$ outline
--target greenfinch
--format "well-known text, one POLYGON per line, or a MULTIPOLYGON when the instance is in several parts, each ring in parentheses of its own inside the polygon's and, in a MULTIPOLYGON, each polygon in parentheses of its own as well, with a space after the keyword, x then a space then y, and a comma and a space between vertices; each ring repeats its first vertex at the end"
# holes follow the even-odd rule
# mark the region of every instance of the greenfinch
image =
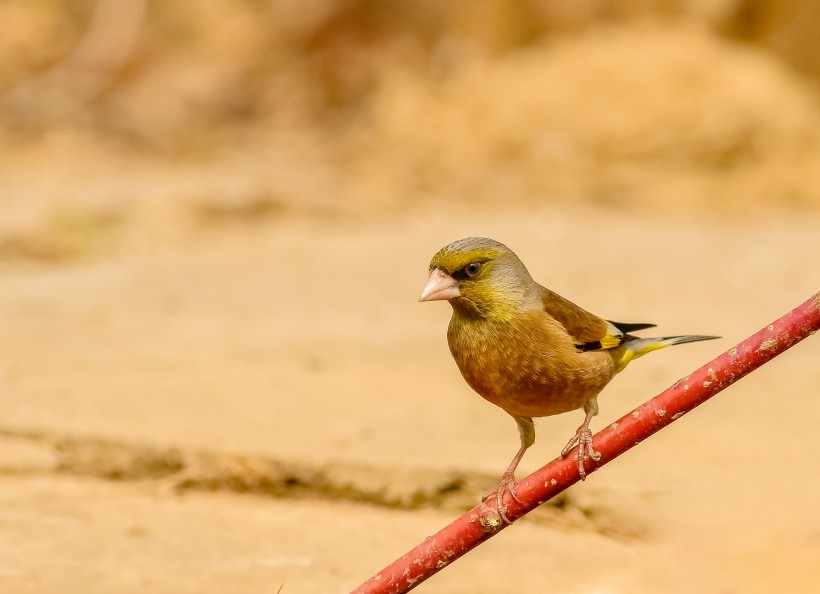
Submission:
POLYGON ((585 458, 600 459, 600 454, 594 450, 590 422, 598 412, 597 394, 632 360, 652 351, 673 345, 717 338, 713 336, 679 336, 655 338, 638 338, 630 333, 651 328, 655 324, 632 324, 607 321, 587 311, 537 283, 516 254, 504 245, 491 239, 471 237, 453 242, 440 250, 430 261, 428 280, 418 301, 448 300, 453 310, 447 334, 449 348, 463 377, 474 391, 512 416, 518 427, 521 445, 498 485, 486 498, 495 495, 503 518, 502 500, 506 490, 515 500, 515 470, 527 450, 535 441, 534 417, 545 417, 584 408, 585 419, 561 453, 565 457, 577 445, 577 465, 581 479, 586 477, 585 458))

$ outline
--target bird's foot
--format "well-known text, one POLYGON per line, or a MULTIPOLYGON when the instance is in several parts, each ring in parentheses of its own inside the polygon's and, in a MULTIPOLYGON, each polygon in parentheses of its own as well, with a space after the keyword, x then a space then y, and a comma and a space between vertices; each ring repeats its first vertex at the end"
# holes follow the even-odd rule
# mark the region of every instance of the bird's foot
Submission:
POLYGON ((523 503, 517 496, 515 492, 515 478, 513 473, 509 472, 505 472, 496 488, 482 496, 481 501, 485 502, 494 496, 496 500, 496 508, 501 519, 508 525, 512 523, 506 516, 507 506, 503 504, 504 493, 508 492, 513 500, 519 504, 523 505, 523 503))
POLYGON ((581 480, 585 480, 586 475, 586 471, 584 467, 584 459, 589 458, 598 462, 601 458, 601 454, 593 449, 592 431, 587 426, 581 426, 573 437, 569 441, 562 451, 561 456, 565 458, 577 443, 578 447, 578 452, 574 457, 578 464, 579 473, 581 480))

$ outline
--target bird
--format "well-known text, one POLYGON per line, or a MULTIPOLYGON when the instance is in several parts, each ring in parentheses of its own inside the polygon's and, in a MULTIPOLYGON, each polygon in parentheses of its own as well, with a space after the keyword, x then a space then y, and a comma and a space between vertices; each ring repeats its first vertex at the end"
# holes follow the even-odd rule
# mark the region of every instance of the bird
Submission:
POLYGON ((584 409, 584 421, 560 453, 564 458, 578 445, 577 466, 581 480, 586 478, 585 459, 600 460, 600 453, 594 450, 590 423, 599 411, 597 396, 632 360, 653 351, 673 345, 720 338, 716 336, 693 335, 640 338, 631 333, 656 327, 649 323, 618 323, 598 317, 536 282, 518 256, 504 244, 488 238, 469 237, 451 243, 437 252, 430 261, 428 278, 419 298, 420 302, 447 300, 453 309, 447 332, 449 349, 463 377, 471 388, 486 400, 506 411, 516 422, 520 439, 520 447, 496 487, 483 500, 495 496, 499 513, 507 521, 502 504, 505 491, 520 504, 515 491, 515 472, 526 451, 535 441, 534 419, 584 409))

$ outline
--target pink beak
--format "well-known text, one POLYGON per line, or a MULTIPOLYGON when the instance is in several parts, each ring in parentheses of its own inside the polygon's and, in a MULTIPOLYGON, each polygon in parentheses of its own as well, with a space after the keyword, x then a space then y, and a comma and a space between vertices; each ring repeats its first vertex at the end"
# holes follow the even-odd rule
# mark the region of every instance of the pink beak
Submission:
POLYGON ((452 277, 439 268, 435 268, 430 273, 428 280, 423 289, 419 298, 420 302, 439 300, 446 300, 461 297, 457 281, 452 277))

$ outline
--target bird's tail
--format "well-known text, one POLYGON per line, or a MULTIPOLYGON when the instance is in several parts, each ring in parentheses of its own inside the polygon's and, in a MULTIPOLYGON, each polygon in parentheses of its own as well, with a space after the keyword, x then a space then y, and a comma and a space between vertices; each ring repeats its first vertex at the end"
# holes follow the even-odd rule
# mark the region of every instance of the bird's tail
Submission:
POLYGON ((716 336, 689 335, 668 337, 648 338, 640 338, 627 335, 626 339, 619 350, 622 351, 616 361, 618 373, 631 361, 653 351, 675 345, 706 340, 721 338, 716 336))

